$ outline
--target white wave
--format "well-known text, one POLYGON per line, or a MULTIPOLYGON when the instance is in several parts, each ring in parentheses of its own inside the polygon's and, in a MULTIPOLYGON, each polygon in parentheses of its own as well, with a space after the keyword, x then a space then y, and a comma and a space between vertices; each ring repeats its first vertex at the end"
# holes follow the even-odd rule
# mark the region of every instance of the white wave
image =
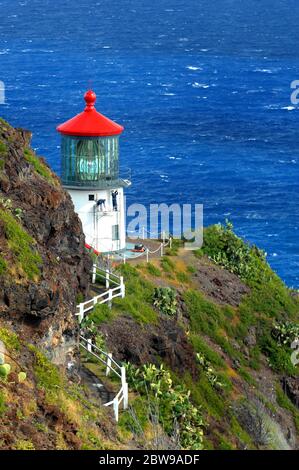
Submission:
POLYGON ((286 106, 281 108, 282 110, 286 110, 290 111, 296 109, 296 107, 294 106, 286 106))
POLYGON ((254 69, 254 72, 265 73, 272 74, 274 71, 271 69, 263 68, 265 69, 261 68, 258 68, 254 69))
POLYGON ((186 68, 193 71, 202 70, 204 70, 200 67, 195 66, 189 65, 191 66, 187 66, 186 68))
POLYGON ((192 85, 192 87, 197 88, 203 88, 205 89, 210 87, 209 85, 201 83, 195 82, 192 85))
POLYGON ((166 92, 161 94, 164 96, 176 96, 176 94, 174 93, 168 93, 166 92))

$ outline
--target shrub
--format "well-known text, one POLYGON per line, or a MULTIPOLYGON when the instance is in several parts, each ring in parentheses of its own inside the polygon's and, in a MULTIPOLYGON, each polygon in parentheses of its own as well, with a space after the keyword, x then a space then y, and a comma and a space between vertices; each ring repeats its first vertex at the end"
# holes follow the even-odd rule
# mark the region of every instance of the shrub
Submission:
POLYGON ((217 224, 209 227, 204 230, 204 243, 201 252, 209 256, 210 259, 222 266, 231 272, 236 274, 246 281, 250 279, 255 279, 259 277, 261 273, 263 264, 265 261, 265 254, 254 246, 250 246, 247 244, 233 232, 233 226, 230 222, 226 221, 226 225, 217 224))
POLYGON ((17 450, 35 450, 35 448, 33 444, 30 440, 26 440, 20 439, 22 440, 17 441, 15 448, 17 450))
POLYGON ((176 291, 168 287, 160 287, 154 289, 153 304, 161 313, 172 316, 176 314, 177 308, 176 291))
POLYGON ((299 325, 298 323, 288 322, 275 323, 272 332, 272 336, 276 339, 279 344, 283 346, 289 346, 289 348, 294 340, 299 338, 299 325))
POLYGON ((220 389, 224 387, 224 384, 223 384, 208 360, 205 357, 202 353, 197 353, 196 356, 197 361, 200 367, 204 373, 207 379, 213 388, 214 387, 220 389))
POLYGON ((163 428, 168 435, 172 435, 176 422, 179 428, 181 444, 184 449, 189 449, 198 450, 202 449, 203 433, 203 428, 204 424, 200 410, 193 405, 190 400, 190 392, 182 385, 178 385, 174 386, 169 372, 164 369, 163 364, 158 368, 152 364, 145 365, 141 368, 135 368, 129 364, 127 367, 127 374, 130 385, 136 389, 142 395, 147 395, 159 408, 159 419, 163 428))

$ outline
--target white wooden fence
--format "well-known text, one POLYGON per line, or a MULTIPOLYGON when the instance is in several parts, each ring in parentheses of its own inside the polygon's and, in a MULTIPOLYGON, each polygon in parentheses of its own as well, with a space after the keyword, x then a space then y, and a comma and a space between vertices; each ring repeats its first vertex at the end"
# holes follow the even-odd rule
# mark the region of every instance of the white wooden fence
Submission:
POLYGON ((105 287, 107 290, 91 299, 81 303, 77 305, 77 309, 76 314, 80 323, 82 322, 86 314, 94 308, 98 304, 108 303, 110 305, 113 298, 119 297, 124 298, 125 294, 125 285, 122 276, 118 276, 108 270, 103 270, 97 266, 93 264, 92 273, 92 282, 95 283, 97 276, 105 280, 105 287), (111 285, 116 286, 112 288, 111 285))
POLYGON ((86 339, 84 336, 80 335, 80 346, 93 356, 106 367, 106 376, 108 376, 111 371, 120 378, 121 382, 121 388, 112 400, 104 404, 105 407, 113 406, 114 413, 115 419, 118 423, 119 412, 119 408, 122 402, 123 404, 123 409, 127 409, 128 405, 128 385, 126 379, 126 371, 124 366, 118 364, 112 357, 112 353, 107 353, 99 348, 93 344, 91 339, 86 339))
MULTIPOLYGON (((108 270, 103 270, 94 264, 92 268, 92 282, 95 283, 98 277, 104 281, 105 287, 105 291, 89 300, 81 303, 77 305, 77 314, 80 325, 86 315, 98 304, 102 304, 107 303, 111 306, 112 299, 118 297, 124 298, 125 294, 125 285, 122 276, 118 276, 108 270)), ((121 387, 114 399, 109 402, 104 404, 104 406, 112 406, 114 411, 115 420, 118 421, 119 411, 119 406, 123 401, 123 407, 125 410, 128 406, 128 385, 126 379, 126 372, 125 367, 120 365, 112 358, 112 354, 102 350, 92 343, 92 340, 84 337, 83 334, 80 334, 80 346, 90 354, 97 358, 98 361, 105 365, 106 369, 106 377, 112 372, 121 379, 121 387)))

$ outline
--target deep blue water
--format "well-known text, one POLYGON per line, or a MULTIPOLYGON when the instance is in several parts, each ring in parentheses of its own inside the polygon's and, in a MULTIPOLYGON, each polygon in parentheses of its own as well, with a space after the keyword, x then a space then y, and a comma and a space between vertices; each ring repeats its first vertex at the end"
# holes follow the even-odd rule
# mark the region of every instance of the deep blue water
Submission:
POLYGON ((297 0, 118 0, 42 0, 0 0, 0 79, 6 84, 6 104, 0 107, 0 114, 14 125, 29 128, 34 132, 33 146, 46 157, 53 169, 59 172, 59 137, 55 131, 55 126, 83 109, 82 93, 91 85, 98 94, 97 110, 123 124, 126 130, 121 141, 121 163, 133 169, 133 187, 128 193, 128 202, 159 202, 204 203, 204 224, 222 221, 227 217, 232 220, 238 233, 266 250, 271 264, 289 285, 299 287, 299 259, 298 246, 299 224, 298 196, 299 182, 299 155, 298 136, 299 108, 293 108, 290 102, 290 82, 299 78, 299 4, 297 0))

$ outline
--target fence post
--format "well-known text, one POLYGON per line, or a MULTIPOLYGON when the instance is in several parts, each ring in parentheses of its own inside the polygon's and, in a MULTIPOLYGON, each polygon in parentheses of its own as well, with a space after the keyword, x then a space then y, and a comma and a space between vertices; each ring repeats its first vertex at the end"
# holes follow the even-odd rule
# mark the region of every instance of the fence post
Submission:
POLYGON ((125 296, 125 286, 123 278, 123 276, 121 276, 120 279, 121 294, 121 298, 124 298, 125 296))
POLYGON ((95 284, 96 280, 96 268, 97 268, 96 264, 93 264, 92 271, 92 283, 95 284))
POLYGON ((110 286, 110 274, 109 269, 106 269, 106 278, 105 276, 106 282, 106 288, 109 288, 110 286))
POLYGON ((128 385, 126 381, 126 370, 124 366, 122 366, 121 369, 121 380, 123 392, 123 401, 124 399, 123 405, 124 409, 127 409, 128 405, 128 385))
POLYGON ((128 384, 127 381, 124 385, 124 395, 123 408, 125 411, 128 407, 128 384))
POLYGON ((79 324, 83 321, 84 317, 84 307, 83 303, 80 303, 78 307, 79 307, 79 314, 78 316, 79 324))
POLYGON ((91 339, 87 339, 87 348, 88 352, 92 352, 92 341, 91 339))
POLYGON ((172 236, 169 236, 169 246, 171 250, 172 247, 172 236))
POLYGON ((112 291, 113 290, 109 289, 108 294, 108 304, 109 308, 112 308, 112 291))
POLYGON ((147 247, 146 252, 146 261, 148 264, 149 260, 149 250, 147 247))
POLYGON ((118 398, 115 398, 113 401, 113 408, 116 422, 118 422, 118 410, 119 412, 118 398))
POLYGON ((107 362, 106 373, 106 375, 107 377, 110 373, 111 369, 110 370, 111 365, 112 353, 108 353, 107 362))
POLYGON ((124 253, 123 258, 123 264, 127 263, 126 262, 126 256, 124 253))

